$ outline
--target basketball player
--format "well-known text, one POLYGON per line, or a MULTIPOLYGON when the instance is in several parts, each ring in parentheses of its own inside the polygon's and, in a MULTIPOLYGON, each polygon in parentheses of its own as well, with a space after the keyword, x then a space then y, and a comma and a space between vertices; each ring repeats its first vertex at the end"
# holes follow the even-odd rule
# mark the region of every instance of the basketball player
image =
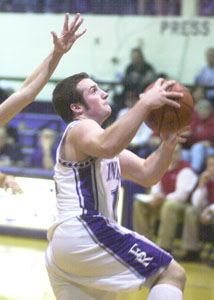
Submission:
POLYGON ((56 187, 58 215, 59 219, 48 231, 49 246, 46 251, 46 265, 53 290, 58 300, 102 300, 117 299, 119 291, 135 291, 147 286, 151 289, 147 300, 181 300, 185 282, 185 273, 182 267, 175 262, 172 256, 144 237, 117 224, 117 207, 121 177, 147 187, 157 183, 168 169, 176 144, 185 141, 181 134, 183 130, 173 134, 161 135, 162 142, 159 148, 145 160, 125 149, 150 111, 166 104, 179 108, 179 103, 168 98, 182 98, 182 93, 166 91, 175 81, 169 81, 164 83, 164 79, 158 79, 152 89, 145 93, 140 94, 138 102, 122 117, 104 130, 101 125, 111 115, 111 108, 108 102, 108 94, 101 89, 86 73, 80 73, 67 78, 58 84, 53 93, 53 103, 57 112, 62 118, 68 124, 58 148, 54 176, 56 187))
POLYGON ((78 29, 83 21, 82 17, 79 21, 80 14, 77 14, 71 24, 69 24, 69 14, 67 13, 65 17, 64 25, 60 37, 57 36, 55 32, 51 32, 53 37, 54 47, 50 54, 47 57, 31 75, 26 79, 21 88, 20 91, 16 92, 6 99, 0 106, 0 127, 6 123, 14 116, 18 113, 26 106, 32 102, 46 84, 53 73, 62 57, 65 53, 69 51, 73 44, 80 36, 84 34, 85 30, 79 34, 75 34, 78 29))

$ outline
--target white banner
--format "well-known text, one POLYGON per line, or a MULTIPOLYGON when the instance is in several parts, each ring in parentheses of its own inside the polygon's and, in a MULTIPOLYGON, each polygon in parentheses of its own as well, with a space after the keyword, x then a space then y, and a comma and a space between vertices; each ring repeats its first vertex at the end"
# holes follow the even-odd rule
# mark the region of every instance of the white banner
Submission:
MULTIPOLYGON (((185 19, 180 17, 116 16, 86 15, 83 28, 87 27, 87 33, 76 43, 71 51, 64 57, 57 70, 54 74, 53 78, 63 78, 78 72, 85 71, 96 78, 103 80, 115 80, 119 74, 123 74, 125 68, 129 62, 131 48, 138 46, 141 47, 145 55, 146 60, 151 64, 158 73, 167 73, 170 77, 186 84, 192 84, 196 74, 205 63, 205 52, 207 48, 214 46, 214 19, 209 17, 205 18, 199 18, 185 19)), ((51 49, 52 45, 52 38, 49 32, 53 30, 60 34, 65 15, 47 14, 8 14, 0 14, 0 34, 1 38, 0 61, 0 76, 10 76, 25 77, 33 70, 48 53, 51 49)))

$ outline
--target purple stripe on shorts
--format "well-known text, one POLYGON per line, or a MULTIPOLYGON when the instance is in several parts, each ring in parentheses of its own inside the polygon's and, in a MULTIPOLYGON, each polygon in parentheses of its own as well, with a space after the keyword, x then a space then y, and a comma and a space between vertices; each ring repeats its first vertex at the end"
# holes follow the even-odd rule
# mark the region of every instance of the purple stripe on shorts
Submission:
POLYGON ((130 233, 126 233, 122 232, 121 228, 115 223, 110 223, 109 219, 99 215, 90 216, 86 215, 83 215, 79 218, 95 242, 118 260, 137 275, 139 277, 145 277, 147 278, 156 272, 160 268, 167 265, 172 261, 172 257, 160 248, 146 241, 144 241, 135 237, 130 233))

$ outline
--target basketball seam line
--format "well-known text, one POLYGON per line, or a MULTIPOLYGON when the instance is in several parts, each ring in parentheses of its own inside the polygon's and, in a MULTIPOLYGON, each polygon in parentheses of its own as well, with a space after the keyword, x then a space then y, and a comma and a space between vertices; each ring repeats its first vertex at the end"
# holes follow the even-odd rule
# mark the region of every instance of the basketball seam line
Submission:
POLYGON ((164 119, 164 115, 166 110, 167 105, 166 104, 163 108, 163 109, 160 122, 159 127, 159 133, 160 135, 162 124, 164 119))
POLYGON ((193 110, 191 106, 181 100, 180 99, 180 103, 184 105, 193 112, 193 110))
POLYGON ((181 129, 181 125, 180 121, 177 110, 174 106, 173 109, 177 118, 177 122, 178 122, 179 129, 181 129))

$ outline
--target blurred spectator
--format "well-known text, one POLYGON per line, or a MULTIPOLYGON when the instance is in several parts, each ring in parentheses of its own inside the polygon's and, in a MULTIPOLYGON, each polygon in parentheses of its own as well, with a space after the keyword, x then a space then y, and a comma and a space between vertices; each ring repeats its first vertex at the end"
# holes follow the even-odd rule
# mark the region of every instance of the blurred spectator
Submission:
POLYGON ((214 115, 211 103, 205 99, 199 101, 195 106, 195 113, 191 122, 190 126, 190 130, 187 134, 187 141, 184 146, 186 148, 182 150, 183 157, 185 160, 189 161, 193 169, 198 173, 199 173, 203 170, 206 159, 209 155, 214 154, 214 115))
POLYGON ((146 145, 143 145, 140 149, 138 153, 139 156, 143 158, 146 158, 158 148, 161 142, 160 136, 158 134, 154 133, 152 133, 147 141, 146 145))
POLYGON ((23 192, 20 187, 16 181, 14 176, 5 174, 5 173, 0 172, 0 188, 2 188, 6 190, 9 189, 11 189, 13 194, 20 193, 22 193, 23 192))
POLYGON ((206 52, 206 57, 207 65, 203 67, 202 68, 196 76, 195 81, 196 84, 206 87, 210 87, 206 89, 206 98, 214 102, 214 48, 209 48, 206 52))
POLYGON ((156 14, 159 15, 180 15, 181 1, 182 0, 163 0, 161 1, 156 1, 156 14))
POLYGON ((144 0, 144 4, 145 8, 144 9, 144 13, 148 15, 180 15, 181 7, 181 0, 160 0, 162 1, 150 0, 151 1, 144 0))
MULTIPOLYGON (((200 240, 199 238, 200 222, 205 225, 212 224, 214 225, 214 155, 210 155, 206 161, 206 168, 204 172, 200 176, 198 185, 194 192, 193 192, 191 201, 197 212, 196 218, 194 226, 188 225, 192 227, 191 228, 191 233, 192 243, 199 244, 200 240)), ((184 261, 193 261, 198 259, 198 254, 193 251, 187 251, 185 255, 181 259, 184 261)))
POLYGON ((140 48, 133 48, 131 52, 131 62, 127 67, 125 71, 125 75, 123 79, 124 87, 125 91, 128 90, 134 91, 136 94, 140 94, 145 88, 145 87, 151 83, 156 79, 156 75, 154 70, 152 66, 148 63, 146 61, 142 52, 140 48))
POLYGON ((212 0, 200 0, 198 3, 199 11, 199 15, 202 16, 213 16, 214 14, 214 1, 212 0))
POLYGON ((79 12, 82 13, 112 14, 137 14, 137 0, 104 0, 106 1, 100 0, 40 0, 30 0, 32 1, 26 0, 18 1, 10 0, 8 1, 4 0, 0 0, 0 11, 11 12, 34 12, 61 13, 67 11, 71 13, 79 12))
MULTIPOLYGON (((40 12, 59 13, 63 11, 63 8, 70 8, 69 12, 73 13, 77 11, 82 13, 109 14, 135 14, 158 15, 180 15, 181 11, 182 1, 180 0, 115 0, 59 0, 18 0, 0 0, 0 11, 11 12, 40 12)), ((214 4, 213 0, 201 0, 197 2, 198 12, 199 16, 214 16, 214 4)))
POLYGON ((11 144, 11 139, 9 135, 8 136, 7 127, 5 126, 1 127, 0 128, 0 166, 11 166, 9 165, 23 166, 22 155, 20 147, 16 144, 11 144))
POLYGON ((205 99, 206 98, 205 95, 205 88, 202 86, 195 84, 192 88, 191 93, 194 100, 195 105, 196 104, 201 100, 205 99))
POLYGON ((13 4, 13 0, 1 0, 0 3, 0 9, 1 11, 10 12, 14 11, 13 4))
POLYGON ((70 12, 69 2, 71 2, 72 1, 68 1, 64 0, 65 1, 57 0, 46 0, 44 4, 44 11, 50 13, 60 13, 64 11, 68 11, 70 12))
POLYGON ((182 248, 198 252, 198 244, 193 244, 192 239, 191 228, 195 226, 194 224, 197 219, 197 211, 189 202, 190 196, 196 185, 198 178, 188 163, 182 160, 181 149, 181 145, 177 145, 174 152, 171 163, 168 170, 163 177, 160 182, 152 187, 150 194, 146 195, 138 194, 135 195, 134 213, 134 230, 150 238, 153 238, 154 230, 155 220, 160 218, 160 222, 158 234, 158 244, 163 248, 170 252, 172 251, 173 241, 176 235, 177 230, 177 226, 180 220, 183 220, 184 224, 182 238, 182 248))
MULTIPOLYGON (((152 130, 148 127, 147 127, 145 123, 142 123, 135 136, 132 140, 128 148, 130 150, 136 154, 138 154, 140 149, 144 148, 147 148, 147 146, 149 139, 152 134, 152 130)), ((121 109, 118 113, 117 118, 118 119, 122 118, 134 105, 138 100, 138 96, 135 92, 131 91, 126 91, 125 96, 125 105, 126 107, 121 109)))
POLYGON ((32 167, 43 168, 41 169, 49 170, 53 169, 55 162, 57 145, 56 144, 56 134, 55 130, 46 128, 48 129, 42 129, 40 136, 39 137, 38 147, 34 150, 33 156, 32 154, 31 165, 32 167))
POLYGON ((202 224, 210 224, 213 222, 214 225, 214 155, 210 155, 207 159, 206 168, 205 170, 200 176, 199 184, 193 195, 192 200, 194 205, 198 207, 202 210, 201 219, 202 224))

